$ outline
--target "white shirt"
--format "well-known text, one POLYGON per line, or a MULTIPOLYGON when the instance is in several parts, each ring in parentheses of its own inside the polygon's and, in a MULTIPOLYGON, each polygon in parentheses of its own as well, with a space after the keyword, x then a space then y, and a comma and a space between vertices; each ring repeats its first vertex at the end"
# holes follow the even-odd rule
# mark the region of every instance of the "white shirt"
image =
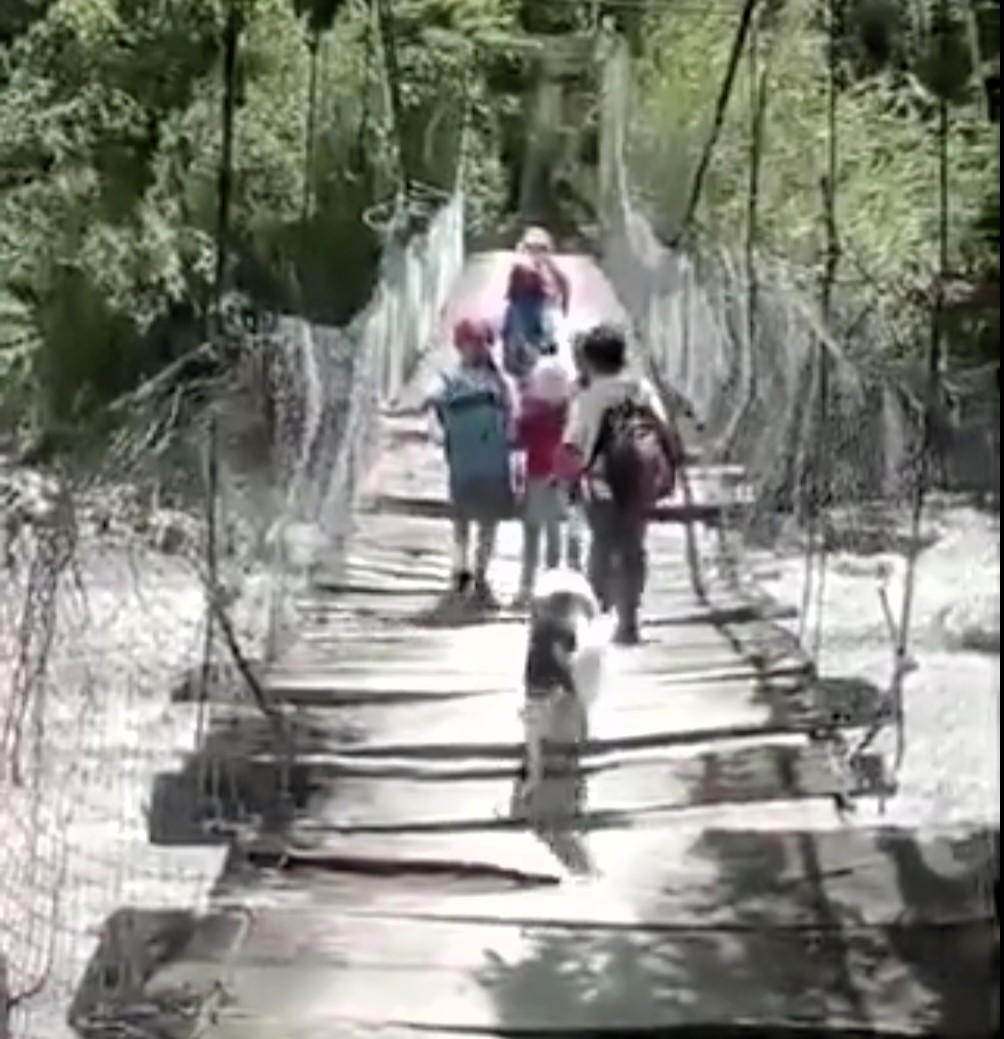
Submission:
POLYGON ((584 460, 589 461, 595 448, 605 412, 612 407, 630 401, 649 407, 664 422, 667 417, 662 402, 650 382, 639 376, 622 373, 615 376, 594 376, 587 387, 580 391, 573 402, 564 437, 564 443, 574 448, 584 460))

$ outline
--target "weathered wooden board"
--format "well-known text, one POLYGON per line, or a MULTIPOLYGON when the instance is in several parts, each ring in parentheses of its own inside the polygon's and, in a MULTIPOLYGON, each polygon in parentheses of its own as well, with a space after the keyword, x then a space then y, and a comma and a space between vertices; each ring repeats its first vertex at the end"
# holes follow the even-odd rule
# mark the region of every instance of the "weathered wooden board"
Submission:
MULTIPOLYGON (((527 640, 525 625, 477 625, 459 633, 453 628, 446 637, 419 638, 411 631, 396 639, 368 640, 362 632, 353 637, 338 638, 337 629, 324 638, 302 639, 266 676, 271 687, 277 690, 297 686, 321 686, 324 676, 330 676, 338 686, 354 677, 371 676, 376 672, 404 686, 413 681, 418 689, 429 684, 450 685, 459 674, 518 684, 527 640)), ((731 639, 711 627, 695 625, 678 625, 669 630, 652 633, 643 648, 626 651, 612 646, 609 655, 611 670, 622 676, 653 672, 667 676, 698 676, 705 673, 709 678, 751 670, 731 639)), ((785 640, 750 639, 746 646, 762 660, 787 659, 789 647, 785 640)))
POLYGON ((758 925, 779 927, 853 925, 885 926, 909 922, 956 923, 985 918, 993 906, 988 883, 995 865, 988 835, 934 828, 912 832, 897 828, 844 826, 818 806, 787 807, 775 803, 753 818, 735 805, 723 813, 702 812, 668 822, 666 816, 628 836, 626 849, 640 854, 617 854, 617 835, 600 831, 590 836, 604 870, 561 885, 521 885, 505 878, 410 876, 348 875, 302 864, 301 869, 262 871, 234 868, 222 879, 220 901, 262 908, 325 912, 389 919, 495 920, 533 924, 590 925, 617 928, 641 922, 651 927, 715 926, 735 930, 758 925), (828 829, 784 829, 797 822, 828 821, 828 829))
MULTIPOLYGON (((840 785, 823 750, 789 741, 744 746, 730 751, 671 755, 666 752, 627 755, 586 769, 585 808, 587 825, 594 819, 625 824, 635 815, 702 805, 835 796, 840 785)), ((461 776, 435 773, 338 775, 309 801, 304 813, 312 827, 345 830, 448 830, 505 823, 514 780, 512 770, 497 771, 494 775, 461 776)), ((546 782, 567 783, 574 779, 558 777, 546 782)))
MULTIPOLYGON (((297 751, 304 756, 328 752, 375 757, 409 756, 426 758, 516 756, 522 749, 521 697, 515 689, 494 692, 466 679, 442 688, 459 695, 410 701, 400 694, 415 686, 390 686, 383 680, 374 679, 371 685, 360 680, 344 687, 352 704, 338 711, 314 706, 297 711, 297 751)), ((758 735, 766 736, 803 730, 810 723, 809 704, 796 684, 772 691, 750 677, 724 677, 716 681, 673 682, 671 677, 637 675, 611 682, 609 695, 595 705, 591 717, 587 753, 706 742, 711 740, 758 735)), ((339 687, 332 682, 332 703, 338 704, 339 687)), ((249 743, 243 751, 254 752, 249 743)))
POLYGON ((768 1032, 798 1023, 828 1034, 853 1027, 911 1034, 977 1035, 990 1025, 990 926, 972 880, 975 862, 960 863, 957 844, 941 839, 918 843, 896 833, 722 832, 676 827, 644 834, 653 842, 639 865, 632 842, 620 856, 623 872, 550 888, 535 887, 450 895, 447 884, 409 889, 407 878, 394 883, 327 881, 322 873, 280 875, 238 892, 241 909, 218 911, 172 963, 155 974, 146 995, 155 1002, 183 990, 208 996, 224 978, 250 1034, 278 1037, 278 1026, 329 1026, 335 1035, 343 1020, 505 1033, 563 1035, 630 1028, 651 1030, 742 1021, 768 1032), (903 886, 901 870, 920 859, 927 871, 921 888, 903 886))

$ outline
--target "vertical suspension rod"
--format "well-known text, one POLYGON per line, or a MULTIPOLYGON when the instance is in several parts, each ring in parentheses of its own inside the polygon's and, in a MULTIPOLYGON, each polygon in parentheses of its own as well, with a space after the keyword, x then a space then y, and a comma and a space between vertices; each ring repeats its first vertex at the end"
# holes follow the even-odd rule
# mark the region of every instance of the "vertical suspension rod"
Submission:
MULTIPOLYGON (((896 641, 893 683, 893 698, 897 731, 896 768, 901 764, 905 748, 903 726, 903 679, 912 666, 909 656, 909 641, 916 582, 916 566, 921 547, 921 528, 930 479, 935 426, 944 356, 944 328, 945 284, 949 271, 950 194, 949 155, 950 116, 947 97, 943 88, 939 93, 936 137, 938 212, 937 270, 934 283, 927 357, 927 373, 922 438, 911 504, 911 534, 896 641)), ((938 35, 942 63, 947 55, 947 38, 950 24, 948 0, 939 0, 935 30, 938 35)))

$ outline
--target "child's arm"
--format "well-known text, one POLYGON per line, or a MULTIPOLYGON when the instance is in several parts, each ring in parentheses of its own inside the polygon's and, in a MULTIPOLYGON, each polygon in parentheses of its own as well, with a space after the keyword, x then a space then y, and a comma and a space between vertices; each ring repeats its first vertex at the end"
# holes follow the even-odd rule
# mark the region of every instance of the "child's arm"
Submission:
POLYGON ((643 402, 655 415, 659 419, 662 431, 663 448, 676 466, 682 465, 684 457, 684 448, 675 417, 668 412, 661 397, 649 380, 642 380, 641 386, 643 402))
POLYGON ((446 379, 442 373, 437 373, 432 379, 427 387, 420 406, 427 419, 428 433, 433 442, 440 444, 444 441, 445 435, 440 416, 440 410, 444 400, 446 391, 446 379))
POLYGON ((437 372, 430 380, 426 387, 420 407, 424 411, 437 410, 441 405, 446 391, 446 379, 442 372, 437 372))
POLYGON ((561 443, 556 454, 555 469, 557 478, 570 489, 574 489, 582 477, 586 460, 583 446, 585 431, 580 403, 580 398, 575 398, 570 406, 561 443))
POLYGON ((669 426, 669 418, 662 399, 652 383, 648 379, 642 378, 639 382, 640 402, 654 413, 657 418, 662 422, 669 426))
POLYGON ((506 436, 511 445, 518 440, 518 423, 521 410, 518 405, 518 398, 511 380, 503 370, 493 361, 493 366, 497 383, 498 402, 502 411, 506 436))
POLYGON ((555 273, 561 305, 562 312, 567 315, 570 307, 570 283, 565 273, 555 261, 551 261, 555 273))

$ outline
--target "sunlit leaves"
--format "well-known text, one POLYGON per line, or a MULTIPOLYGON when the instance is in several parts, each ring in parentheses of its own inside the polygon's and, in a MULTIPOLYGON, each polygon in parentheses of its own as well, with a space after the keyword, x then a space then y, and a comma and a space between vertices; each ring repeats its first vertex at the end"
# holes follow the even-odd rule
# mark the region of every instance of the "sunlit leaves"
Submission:
MULTIPOLYGON (((965 88, 972 69, 961 26, 953 22, 946 34, 936 30, 937 0, 924 0, 924 19, 914 18, 898 0, 847 0, 838 74, 842 85, 836 112, 838 171, 836 203, 847 269, 892 286, 931 268, 937 263, 938 187, 936 126, 932 116, 935 90, 953 98, 950 141, 951 191, 950 233, 953 262, 961 262, 989 185, 995 185, 996 131, 985 123, 965 88), (856 53, 853 75, 843 62, 856 53), (917 97, 918 81, 931 98, 917 97), (868 62, 860 57, 870 47, 868 62)), ((761 246, 809 267, 819 262, 825 241, 821 179, 826 170, 828 141, 827 84, 828 43, 818 0, 787 0, 770 32, 761 32, 758 71, 767 70, 768 102, 760 180, 759 233, 761 246)), ((704 143, 713 98, 724 71, 730 24, 718 8, 694 9, 683 6, 655 21, 642 71, 641 106, 636 122, 634 166, 668 229, 678 219, 689 175, 704 143)), ((713 162, 701 215, 703 227, 714 236, 741 242, 745 233, 752 105, 749 65, 737 80, 727 124, 713 162)))

